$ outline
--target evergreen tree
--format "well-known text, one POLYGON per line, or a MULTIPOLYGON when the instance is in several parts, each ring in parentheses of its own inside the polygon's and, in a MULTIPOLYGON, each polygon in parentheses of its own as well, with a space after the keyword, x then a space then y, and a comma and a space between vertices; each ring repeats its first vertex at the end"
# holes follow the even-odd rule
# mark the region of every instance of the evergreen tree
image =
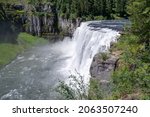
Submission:
POLYGON ((148 0, 130 0, 128 8, 128 12, 131 16, 132 26, 132 31, 134 34, 139 36, 140 37, 139 39, 139 43, 145 43, 147 46, 148 48, 150 44, 150 1, 148 0))

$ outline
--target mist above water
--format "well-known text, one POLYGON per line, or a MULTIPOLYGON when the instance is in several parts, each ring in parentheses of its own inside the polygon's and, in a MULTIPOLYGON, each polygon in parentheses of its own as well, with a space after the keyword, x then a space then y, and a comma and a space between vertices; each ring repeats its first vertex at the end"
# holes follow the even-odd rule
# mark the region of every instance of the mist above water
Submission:
POLYGON ((64 81, 68 80, 69 75, 74 74, 77 72, 83 76, 84 83, 87 84, 89 83, 90 75, 89 69, 92 61, 95 54, 99 52, 103 52, 107 51, 110 47, 110 43, 116 41, 119 35, 119 32, 121 28, 126 22, 114 21, 92 21, 86 22, 81 23, 81 26, 77 28, 73 35, 73 39, 67 38, 61 41, 47 45, 42 46, 34 47, 29 50, 18 56, 16 60, 12 61, 9 65, 0 70, 0 99, 61 99, 61 96, 54 90, 59 83, 59 81, 64 81))
POLYGON ((75 46, 70 67, 70 68, 72 72, 73 73, 77 72, 82 75, 84 79, 84 83, 87 84, 89 83, 90 75, 90 66, 92 62, 94 56, 99 52, 107 52, 110 47, 111 42, 116 42, 118 37, 120 36, 118 29, 117 31, 117 26, 119 30, 119 25, 115 23, 111 22, 110 21, 108 25, 107 22, 94 21, 90 21, 88 22, 83 22, 80 27, 77 28, 73 36, 73 41, 75 46), (110 24, 110 28, 108 28, 109 26, 110 24), (116 28, 116 30, 113 29, 116 28))

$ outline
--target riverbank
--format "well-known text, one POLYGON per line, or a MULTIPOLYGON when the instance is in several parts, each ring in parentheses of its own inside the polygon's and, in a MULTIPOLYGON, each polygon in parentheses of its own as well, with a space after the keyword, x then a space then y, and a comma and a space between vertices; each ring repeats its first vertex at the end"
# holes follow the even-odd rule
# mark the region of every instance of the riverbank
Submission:
POLYGON ((92 77, 91 80, 97 80, 97 83, 100 84, 100 88, 102 91, 102 97, 104 97, 104 99, 109 99, 136 100, 146 100, 150 99, 150 93, 149 86, 150 88, 149 80, 150 82, 149 71, 149 59, 150 57, 148 53, 148 50, 145 49, 145 45, 141 43, 141 44, 137 43, 138 37, 135 35, 126 31, 125 30, 126 33, 121 35, 117 43, 113 43, 110 48, 109 53, 105 53, 103 54, 99 53, 94 57, 91 65, 90 72, 92 77))
POLYGON ((20 33, 18 36, 17 40, 17 44, 7 43, 0 43, 0 68, 1 68, 12 61, 15 57, 16 58, 17 55, 29 48, 36 45, 41 44, 47 43, 47 41, 42 38, 30 35, 31 34, 24 33, 20 33))

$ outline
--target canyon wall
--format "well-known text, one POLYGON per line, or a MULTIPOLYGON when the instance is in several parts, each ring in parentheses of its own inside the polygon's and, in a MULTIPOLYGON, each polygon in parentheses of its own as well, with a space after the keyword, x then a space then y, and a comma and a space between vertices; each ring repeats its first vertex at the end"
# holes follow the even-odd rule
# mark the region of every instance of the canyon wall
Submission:
MULTIPOLYGON (((9 31, 11 32, 17 32, 15 31, 22 32, 27 32, 33 35, 47 37, 56 35, 71 36, 76 28, 80 25, 81 20, 80 19, 72 20, 63 18, 58 15, 58 12, 55 6, 50 3, 41 4, 33 5, 29 4, 23 5, 18 5, 6 4, 0 3, 0 22, 1 26, 9 22, 10 25, 7 27, 13 31, 9 31)), ((0 32, 4 32, 9 29, 4 29, 6 30, 0 32)), ((0 30, 3 30, 2 26, 0 30)), ((5 35, 7 34, 2 34, 5 35)))

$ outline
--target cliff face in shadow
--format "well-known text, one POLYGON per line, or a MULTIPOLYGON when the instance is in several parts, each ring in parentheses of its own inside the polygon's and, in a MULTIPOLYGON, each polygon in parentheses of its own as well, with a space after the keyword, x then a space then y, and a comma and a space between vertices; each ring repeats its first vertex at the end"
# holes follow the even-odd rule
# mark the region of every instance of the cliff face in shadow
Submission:
POLYGON ((23 20, 21 19, 23 18, 18 15, 13 13, 15 12, 11 11, 15 8, 14 7, 10 5, 7 5, 0 3, 0 43, 17 43, 16 39, 17 37, 17 36, 22 29, 22 25, 23 25, 21 20, 23 20))
POLYGON ((26 11, 26 18, 27 20, 25 22, 25 31, 30 33, 34 35, 43 36, 45 36, 53 34, 70 35, 72 35, 75 29, 79 26, 80 22, 80 19, 76 19, 75 21, 68 19, 66 19, 58 15, 59 14, 57 10, 55 5, 53 5, 50 3, 46 3, 44 4, 38 4, 35 6, 34 6, 30 4, 26 5, 24 11, 26 11))
POLYGON ((25 16, 26 18, 24 26, 26 32, 28 32, 34 35, 40 36, 44 34, 51 33, 59 33, 58 24, 58 20, 57 13, 55 7, 50 5, 50 4, 46 3, 48 4, 39 4, 35 6, 34 6, 30 4, 26 5, 25 9, 24 9, 26 16, 25 16))
POLYGON ((1 24, 0 31, 0 36, 1 40, 0 42, 10 42, 13 40, 15 43, 15 40, 19 32, 27 32, 33 35, 46 37, 46 38, 52 35, 60 35, 58 34, 65 35, 72 35, 76 27, 79 26, 80 22, 77 18, 75 21, 73 21, 68 19, 64 19, 64 18, 58 16, 58 13, 55 5, 50 4, 52 3, 39 4, 33 5, 29 4, 23 5, 18 5, 6 4, 0 3, 0 26, 1 24), (10 37, 9 39, 9 35, 11 35, 10 37))

